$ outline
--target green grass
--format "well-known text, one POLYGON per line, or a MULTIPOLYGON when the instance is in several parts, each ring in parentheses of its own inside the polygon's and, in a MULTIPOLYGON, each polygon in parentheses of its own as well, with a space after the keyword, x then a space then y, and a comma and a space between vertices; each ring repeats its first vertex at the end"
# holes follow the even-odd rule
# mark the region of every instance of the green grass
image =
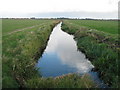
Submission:
POLYGON ((81 27, 83 26, 89 29, 94 29, 105 32, 112 34, 118 34, 118 21, 112 21, 98 20, 66 20, 66 23, 68 21, 69 22, 77 27, 82 26, 81 27), (78 25, 79 26, 77 26, 77 25, 78 25))
POLYGON ((96 88, 95 87, 97 88, 97 86, 91 79, 89 75, 86 75, 80 76, 76 74, 68 74, 66 75, 54 78, 50 77, 51 78, 35 78, 27 81, 27 86, 31 88, 94 88, 92 87, 96 88))
POLYGON ((3 38, 2 45, 3 43, 2 54, 2 84, 3 88, 17 88, 21 86, 24 87, 26 87, 26 81, 35 77, 39 77, 37 70, 35 70, 34 66, 37 60, 42 53, 47 43, 47 41, 52 30, 52 29, 57 22, 58 21, 50 20, 29 20, 9 20, 3 19, 3 24, 2 22, 3 28, 3 34, 6 34, 3 38), (27 27, 31 25, 35 25, 36 24, 43 24, 35 27, 29 29, 29 28, 22 31, 16 32, 9 35, 8 34, 10 32, 14 31, 15 29, 19 29, 27 27), (5 27, 6 26, 8 27, 5 27))
MULTIPOLYGON (((85 20, 83 23, 86 21, 86 24, 87 25, 83 26, 84 25, 80 23, 83 21, 75 20, 64 20, 63 22, 62 29, 67 32, 74 35, 75 37, 76 42, 77 40, 78 49, 85 53, 86 55, 93 64, 98 72, 100 73, 100 77, 105 83, 111 87, 115 87, 114 88, 118 87, 120 83, 119 84, 118 77, 118 63, 120 63, 118 59, 118 53, 120 50, 118 42, 119 42, 118 36, 117 32, 109 31, 108 30, 107 26, 108 24, 103 25, 104 23, 102 23, 103 21, 94 21, 90 20, 88 21, 85 20), (97 22, 99 22, 94 25, 94 29, 95 28, 96 29, 103 26, 104 28, 103 30, 102 28, 99 30, 94 30, 93 28, 90 28, 86 27, 89 23, 88 22, 94 23, 97 22), (106 30, 104 30, 105 28, 106 26, 106 30), (96 24, 100 23, 99 24, 99 25, 96 24), (100 24, 101 22, 102 24, 100 24)), ((105 23, 108 22, 109 23, 114 21, 105 21, 105 23)), ((92 26, 90 27, 93 27, 93 25, 89 24, 92 26)), ((113 24, 114 27, 111 28, 116 28, 113 24)))
POLYGON ((14 31, 20 29, 27 28, 25 27, 30 27, 36 25, 42 24, 48 22, 49 23, 53 20, 39 20, 25 19, 20 19, 22 20, 18 19, 3 19, 3 23, 2 26, 3 28, 2 29, 3 35, 14 31))

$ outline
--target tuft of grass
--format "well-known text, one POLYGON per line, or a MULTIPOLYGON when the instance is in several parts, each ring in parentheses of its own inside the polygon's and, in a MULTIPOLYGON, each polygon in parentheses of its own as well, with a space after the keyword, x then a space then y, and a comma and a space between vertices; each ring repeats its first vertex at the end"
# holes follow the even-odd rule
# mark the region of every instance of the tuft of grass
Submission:
POLYGON ((31 79, 27 81, 27 86, 31 88, 90 88, 97 87, 95 83, 91 80, 90 76, 86 74, 82 76, 80 76, 76 74, 68 74, 66 75, 60 76, 53 78, 52 77, 48 78, 37 78, 31 79))

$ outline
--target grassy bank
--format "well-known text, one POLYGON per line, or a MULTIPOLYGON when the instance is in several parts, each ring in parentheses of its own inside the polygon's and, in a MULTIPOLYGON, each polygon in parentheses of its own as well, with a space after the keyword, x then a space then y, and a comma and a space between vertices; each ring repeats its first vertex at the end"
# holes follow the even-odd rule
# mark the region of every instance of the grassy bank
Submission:
POLYGON ((120 61, 118 59, 118 52, 120 51, 119 44, 118 36, 117 31, 118 33, 117 25, 117 21, 101 21, 83 20, 64 20, 63 22, 62 29, 67 32, 74 35, 75 37, 76 42, 77 40, 78 49, 85 53, 86 55, 93 64, 98 72, 99 72, 100 77, 108 86, 113 87, 118 87, 119 84, 118 79, 118 63, 120 63, 120 61), (112 29, 108 28, 111 27, 112 29), (110 25, 112 26, 107 26, 110 25))
POLYGON ((26 87, 27 82, 28 78, 29 80, 35 77, 39 77, 37 71, 38 70, 35 70, 34 66, 36 62, 36 61, 42 53, 47 43, 47 41, 51 32, 53 27, 58 23, 58 21, 50 20, 11 20, 13 19, 9 20, 3 19, 3 24, 2 22, 3 30, 3 38, 2 42, 3 46, 2 51, 2 82, 3 88, 11 88, 26 87), (31 25, 33 26, 35 27, 31 27, 31 25), (16 31, 19 30, 19 32, 16 31), (32 28, 29 28, 30 27, 32 28), (20 31, 21 30, 23 31, 20 31))
POLYGON ((82 76, 80 76, 76 74, 68 74, 66 75, 60 76, 55 78, 49 77, 51 78, 34 78, 30 80, 28 80, 27 85, 28 87, 33 88, 95 88, 96 87, 97 89, 97 85, 91 80, 90 76, 86 74, 82 76))

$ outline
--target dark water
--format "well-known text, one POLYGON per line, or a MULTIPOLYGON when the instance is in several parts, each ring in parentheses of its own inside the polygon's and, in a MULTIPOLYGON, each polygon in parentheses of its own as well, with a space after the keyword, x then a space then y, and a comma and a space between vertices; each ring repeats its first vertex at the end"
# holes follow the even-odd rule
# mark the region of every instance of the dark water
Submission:
POLYGON ((39 59, 37 64, 36 65, 37 69, 38 67, 39 69, 40 74, 44 77, 54 77, 70 73, 76 73, 83 74, 87 73, 91 75, 91 76, 98 84, 101 83, 102 83, 100 79, 99 80, 98 76, 96 72, 91 72, 91 69, 94 68, 94 67, 88 59, 86 59, 85 55, 81 52, 77 50, 77 47, 76 42, 73 38, 75 37, 72 35, 70 35, 65 32, 61 30, 61 24, 63 23, 61 23, 57 25, 53 30, 50 36, 50 38, 48 42, 48 44, 41 58, 39 59))

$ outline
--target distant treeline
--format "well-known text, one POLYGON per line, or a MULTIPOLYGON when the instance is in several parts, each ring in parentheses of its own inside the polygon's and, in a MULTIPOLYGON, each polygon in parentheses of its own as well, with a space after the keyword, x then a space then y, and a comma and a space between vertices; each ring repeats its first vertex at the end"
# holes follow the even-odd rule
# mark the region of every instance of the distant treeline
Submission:
POLYGON ((35 20, 42 19, 64 19, 77 20, 75 19, 80 20, 108 20, 119 21, 120 19, 100 19, 88 18, 67 18, 63 17, 57 18, 38 18, 32 17, 30 18, 0 18, 1 19, 37 19, 35 20))

